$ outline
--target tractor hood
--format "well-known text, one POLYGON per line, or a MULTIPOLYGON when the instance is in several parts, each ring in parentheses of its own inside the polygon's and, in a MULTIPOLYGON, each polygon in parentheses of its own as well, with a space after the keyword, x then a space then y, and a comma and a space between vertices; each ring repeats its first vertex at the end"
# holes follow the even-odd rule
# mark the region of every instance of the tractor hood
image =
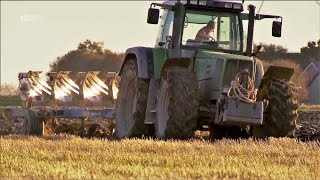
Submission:
POLYGON ((195 55, 195 60, 194 67, 199 82, 200 92, 200 98, 203 102, 207 99, 219 99, 223 90, 229 88, 232 81, 240 71, 248 69, 250 73, 254 71, 253 60, 252 58, 246 56, 226 53, 207 50, 199 49, 195 55))
POLYGON ((234 54, 219 52, 207 50, 199 49, 196 54, 195 57, 198 58, 208 58, 215 57, 225 59, 234 59, 238 60, 253 61, 253 59, 252 58, 247 56, 234 54))

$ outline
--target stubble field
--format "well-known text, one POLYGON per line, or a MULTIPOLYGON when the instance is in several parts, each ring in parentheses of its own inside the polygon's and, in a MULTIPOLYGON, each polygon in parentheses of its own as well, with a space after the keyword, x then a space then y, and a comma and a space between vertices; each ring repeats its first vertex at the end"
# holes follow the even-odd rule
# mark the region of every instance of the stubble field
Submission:
MULTIPOLYGON (((242 140, 224 140, 212 142, 203 140, 179 141, 170 141, 131 139, 118 141, 114 140, 81 138, 76 136, 62 134, 42 137, 36 137, 17 135, 5 135, 0 133, 0 179, 103 179, 152 178, 169 179, 200 178, 221 179, 225 178, 248 179, 320 179, 320 140, 304 142, 298 140, 285 138, 254 141, 250 139, 242 140)), ((299 138, 318 137, 320 106, 301 106, 300 111, 300 119, 297 124, 301 127, 299 133, 308 135, 299 138)), ((10 121, 3 119, 0 124, 7 134, 15 133, 20 122, 10 121), (7 125, 15 125, 13 129, 6 129, 7 125)), ((0 111, 10 108, 11 104, 0 105, 0 111)))
POLYGON ((264 141, 244 140, 224 140, 213 142, 199 140, 189 141, 172 141, 142 140, 134 139, 118 141, 95 139, 85 139, 68 135, 42 137, 10 136, 0 137, 1 148, 0 153, 1 160, 0 167, 0 179, 5 178, 15 179, 20 178, 45 179, 77 179, 81 178, 90 179, 121 178, 158 178, 162 179, 173 178, 213 178, 268 179, 320 179, 320 141, 303 142, 293 139, 284 138, 280 139, 272 138, 264 141))

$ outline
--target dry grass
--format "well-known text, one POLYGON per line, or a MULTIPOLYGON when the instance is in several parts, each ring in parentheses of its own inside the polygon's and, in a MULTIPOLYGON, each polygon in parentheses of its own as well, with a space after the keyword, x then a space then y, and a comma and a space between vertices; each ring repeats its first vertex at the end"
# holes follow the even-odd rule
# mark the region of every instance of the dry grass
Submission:
POLYGON ((191 141, 187 142, 175 141, 133 140, 114 141, 104 140, 91 140, 68 136, 64 137, 54 136, 43 138, 10 136, 0 137, 1 151, 0 178, 15 178, 58 179, 64 178, 75 179, 83 178, 87 179, 92 178, 100 179, 105 178, 159 178, 163 179, 172 178, 208 178, 275 179, 320 179, 320 142, 303 143, 293 139, 271 139, 267 141, 240 140, 242 141, 224 140, 212 143, 204 141, 191 141))
POLYGON ((316 111, 320 112, 320 105, 303 105, 305 104, 301 105, 300 106, 298 110, 302 112, 311 112, 316 111))

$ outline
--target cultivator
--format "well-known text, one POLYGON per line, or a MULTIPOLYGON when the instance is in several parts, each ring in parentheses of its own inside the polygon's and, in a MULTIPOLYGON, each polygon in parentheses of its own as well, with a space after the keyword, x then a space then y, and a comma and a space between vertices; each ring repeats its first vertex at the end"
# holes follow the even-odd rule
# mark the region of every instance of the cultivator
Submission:
POLYGON ((42 72, 40 71, 31 71, 27 72, 23 72, 18 74, 20 96, 22 100, 22 107, 12 108, 11 111, 11 116, 24 118, 25 130, 23 131, 27 134, 42 134, 44 129, 43 125, 47 120, 61 118, 79 118, 83 120, 89 120, 94 121, 102 118, 113 119, 114 115, 114 105, 117 98, 119 78, 115 72, 110 72, 103 74, 98 71, 94 71, 74 73, 70 71, 50 72, 46 74, 47 77, 45 81, 40 77, 42 72), (101 108, 101 101, 108 101, 111 107, 105 108, 106 107, 101 108), (100 104, 100 108, 97 108, 96 104, 100 104))

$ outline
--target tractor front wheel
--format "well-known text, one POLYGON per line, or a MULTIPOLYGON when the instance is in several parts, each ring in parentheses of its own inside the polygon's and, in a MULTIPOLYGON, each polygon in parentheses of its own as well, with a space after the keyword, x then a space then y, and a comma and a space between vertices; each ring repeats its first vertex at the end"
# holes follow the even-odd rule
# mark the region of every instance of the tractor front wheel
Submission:
POLYGON ((161 78, 160 88, 157 101, 157 107, 155 127, 156 137, 161 139, 164 138, 168 139, 172 138, 177 139, 187 139, 193 137, 197 126, 198 111, 199 105, 199 100, 197 80, 195 73, 191 72, 187 69, 174 68, 166 69, 165 75, 161 78))
POLYGON ((252 133, 254 137, 260 138, 271 137, 269 136, 278 137, 283 137, 287 136, 293 138, 296 126, 296 121, 298 116, 297 112, 298 104, 296 90, 296 86, 293 82, 289 82, 282 80, 273 79, 270 83, 265 92, 266 93, 260 96, 264 99, 259 99, 261 100, 265 99, 268 103, 267 108, 264 114, 264 125, 260 126, 254 127, 252 133))

